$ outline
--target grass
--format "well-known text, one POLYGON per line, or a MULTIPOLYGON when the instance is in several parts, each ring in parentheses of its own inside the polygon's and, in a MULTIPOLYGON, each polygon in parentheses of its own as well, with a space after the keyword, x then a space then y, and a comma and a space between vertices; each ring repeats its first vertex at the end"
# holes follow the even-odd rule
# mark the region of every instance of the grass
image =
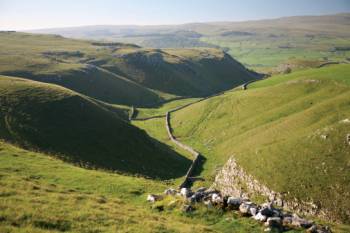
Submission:
POLYGON ((211 182, 218 169, 227 161, 228 157, 234 155, 239 164, 250 174, 269 187, 278 192, 288 192, 287 198, 297 198, 307 201, 311 200, 330 212, 330 217, 348 223, 349 216, 345 206, 349 206, 350 173, 346 172, 349 168, 349 147, 345 141, 350 129, 350 125, 341 121, 350 117, 349 89, 350 65, 337 65, 328 67, 297 72, 287 75, 276 76, 265 80, 250 84, 247 91, 232 91, 196 104, 176 112, 172 116, 172 124, 176 137, 200 151, 207 158, 201 175, 207 178, 207 183, 211 182), (323 139, 321 135, 327 135, 327 139, 323 139))
POLYGON ((157 108, 137 108, 137 112, 136 119, 139 118, 145 118, 149 117, 160 116, 165 115, 167 111, 177 108, 177 107, 186 105, 194 102, 200 100, 200 98, 183 98, 185 99, 181 99, 175 100, 165 103, 157 108))
POLYGON ((303 35, 297 36, 285 36, 281 38, 271 39, 267 35, 263 36, 237 37, 212 37, 202 38, 202 41, 224 47, 228 49, 228 53, 241 62, 249 68, 262 72, 274 72, 283 71, 283 66, 289 66, 294 70, 302 68, 305 66, 314 67, 325 61, 324 59, 335 61, 343 61, 350 55, 348 51, 341 52, 332 50, 334 44, 342 46, 341 45, 349 44, 349 38, 325 37, 319 37, 316 39, 311 39, 303 35), (292 44, 293 47, 289 48, 279 48, 285 44, 292 44), (308 52, 304 53, 306 49, 308 52))
POLYGON ((67 39, 56 35, 43 35, 12 32, 0 32, 0 74, 21 77, 38 81, 57 84, 93 98, 112 104, 146 107, 158 106, 166 101, 180 96, 185 97, 199 97, 208 95, 231 88, 253 78, 254 74, 248 71, 228 55, 217 49, 199 49, 165 50, 142 48, 134 45, 117 43, 111 44, 96 43, 92 41, 67 39))
POLYGON ((46 32, 60 34, 70 37, 79 38, 102 39, 112 41, 135 43, 142 46, 160 48, 178 48, 183 54, 183 48, 192 48, 211 47, 224 49, 233 57, 249 68, 260 72, 271 73, 278 73, 282 71, 288 66, 294 70, 298 70, 304 67, 314 67, 328 60, 333 61, 343 61, 349 58, 350 54, 349 48, 350 38, 348 21, 349 13, 341 14, 317 16, 302 16, 241 22, 214 22, 167 26, 128 26, 126 32, 125 27, 111 26, 94 26, 63 29, 41 30, 41 32, 46 32), (100 31, 109 32, 105 34, 100 31))
POLYGON ((142 233, 179 232, 233 232, 261 232, 261 226, 251 219, 240 218, 232 214, 224 214, 219 211, 202 209, 193 214, 183 214, 180 210, 166 208, 162 213, 158 211, 145 202, 146 194, 154 192, 161 192, 171 184, 147 179, 113 174, 103 171, 89 170, 73 166, 43 154, 31 152, 0 142, 0 232, 7 232, 138 232, 142 233))
POLYGON ((2 104, 0 108, 0 137, 8 141, 29 149, 42 151, 54 154, 64 160, 86 167, 94 168, 94 167, 107 169, 118 172, 147 176, 159 179, 171 179, 181 177, 186 171, 191 161, 173 151, 166 145, 149 136, 143 131, 131 125, 119 116, 116 111, 125 112, 114 107, 112 112, 109 107, 72 91, 58 86, 4 76, 0 80, 0 100, 2 104))

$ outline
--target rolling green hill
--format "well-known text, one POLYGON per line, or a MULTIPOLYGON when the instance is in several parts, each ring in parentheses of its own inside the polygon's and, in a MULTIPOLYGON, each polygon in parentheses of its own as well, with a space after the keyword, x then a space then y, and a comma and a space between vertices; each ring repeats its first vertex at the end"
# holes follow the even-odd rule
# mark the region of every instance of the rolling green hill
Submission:
POLYGON ((216 173, 232 154, 239 164, 246 171, 262 183, 274 190, 281 193, 286 193, 288 199, 297 198, 304 201, 312 201, 331 213, 328 217, 349 223, 350 216, 347 208, 350 204, 350 172, 350 148, 346 138, 350 131, 350 65, 335 65, 318 69, 310 69, 286 75, 275 76, 271 78, 251 84, 246 91, 232 91, 195 104, 173 113, 171 121, 175 136, 180 140, 191 145, 202 153, 206 158, 202 175, 210 183, 216 173))
MULTIPOLYGON (((239 217, 232 213, 225 213, 213 209, 209 212, 205 209, 199 210, 193 214, 185 214, 173 207, 167 205, 165 210, 161 212, 153 208, 145 200, 148 193, 159 193, 174 183, 109 173, 105 171, 99 171, 80 168, 43 154, 24 150, 0 141, 0 232, 18 233, 23 232, 29 233, 48 232, 93 232, 97 233, 112 232, 123 233, 127 232, 134 233, 162 233, 166 232, 183 233, 199 232, 228 233, 234 231, 240 233, 249 232, 256 233, 261 232, 263 227, 252 219, 239 217)), ((295 233, 299 231, 291 231, 295 233)))
POLYGON ((101 168, 118 172, 147 176, 162 179, 169 179, 179 177, 185 173, 190 161, 170 149, 165 145, 150 137, 143 131, 131 125, 124 119, 126 116, 125 109, 119 109, 113 106, 108 106, 72 91, 55 85, 42 83, 13 77, 0 76, 0 138, 28 149, 43 151, 59 157, 64 160, 78 164, 83 167, 101 168), (114 107, 113 111, 107 110, 114 107))
POLYGON ((169 48, 218 47, 224 49, 233 57, 249 68, 262 72, 279 72, 290 65, 294 70, 304 66, 318 66, 318 62, 335 61, 343 61, 349 58, 350 33, 349 12, 344 14, 313 16, 300 16, 240 22, 221 22, 193 23, 181 25, 147 26, 92 26, 68 28, 47 29, 35 31, 41 33, 53 33, 75 38, 103 39, 104 40, 134 43, 143 46, 149 46, 159 48, 169 48))
POLYGON ((141 48, 135 45, 116 43, 108 43, 68 39, 55 35, 39 35, 11 32, 0 32, 0 74, 28 78, 33 80, 57 84, 91 97, 113 104, 134 105, 140 107, 159 105, 165 101, 180 96, 205 96, 231 88, 249 80, 256 78, 256 74, 248 71, 240 64, 219 49, 204 49, 162 50, 141 48))
POLYGON ((149 49, 120 49, 118 52, 120 61, 110 64, 105 64, 106 68, 116 73, 120 73, 126 77, 142 85, 152 89, 178 96, 197 97, 210 95, 233 87, 248 81, 259 77, 258 75, 248 71, 239 63, 220 50, 216 49, 167 49, 163 50, 149 49))

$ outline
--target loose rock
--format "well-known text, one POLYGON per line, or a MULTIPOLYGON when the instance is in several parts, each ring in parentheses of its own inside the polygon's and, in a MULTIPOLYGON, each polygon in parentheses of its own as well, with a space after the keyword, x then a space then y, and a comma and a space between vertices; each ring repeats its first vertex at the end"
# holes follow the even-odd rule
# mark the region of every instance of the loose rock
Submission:
POLYGON ((149 194, 147 197, 147 201, 154 203, 155 202, 162 199, 162 196, 153 194, 149 194))
POLYGON ((282 224, 282 221, 280 217, 270 217, 268 218, 267 219, 265 225, 266 226, 278 228, 281 228, 282 224))
POLYGON ((251 215, 250 209, 254 206, 252 202, 244 202, 239 206, 239 210, 243 215, 247 215, 247 216, 251 215))
POLYGON ((260 210, 261 214, 266 216, 268 217, 272 217, 274 213, 271 206, 269 205, 263 205, 262 209, 260 210))
POLYGON ((294 214, 292 218, 292 225, 298 227, 306 228, 310 228, 313 224, 313 222, 311 221, 309 221, 305 219, 301 218, 295 214, 294 214))
POLYGON ((263 222, 264 222, 268 219, 267 218, 266 216, 261 214, 261 212, 258 212, 253 218, 258 221, 263 222))
POLYGON ((223 200, 221 196, 219 194, 215 193, 211 195, 213 196, 211 197, 213 205, 214 204, 219 204, 223 202, 223 200))
POLYGON ((229 197, 227 200, 227 204, 230 209, 238 210, 239 206, 242 204, 243 200, 240 198, 229 197))
POLYGON ((251 210, 249 210, 251 215, 254 216, 258 213, 258 211, 257 207, 254 206, 249 209, 251 210))
POLYGON ((186 198, 191 196, 191 190, 187 188, 181 188, 180 193, 183 197, 187 197, 186 198))

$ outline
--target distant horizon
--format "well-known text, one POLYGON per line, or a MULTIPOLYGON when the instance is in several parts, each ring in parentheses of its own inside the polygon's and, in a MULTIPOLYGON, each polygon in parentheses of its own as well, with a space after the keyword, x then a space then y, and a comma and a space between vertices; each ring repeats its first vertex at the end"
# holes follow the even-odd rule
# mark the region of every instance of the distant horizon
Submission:
POLYGON ((155 27, 160 26, 158 27, 165 26, 163 27, 170 26, 178 26, 192 24, 223 23, 231 23, 250 22, 268 20, 273 20, 286 18, 301 17, 309 17, 328 16, 335 15, 350 14, 350 10, 349 12, 342 12, 331 14, 308 15, 299 15, 287 16, 271 18, 266 18, 247 20, 225 21, 210 21, 192 22, 188 22, 176 24, 107 24, 85 25, 68 26, 56 27, 40 28, 24 29, 17 29, 13 31, 15 31, 24 32, 29 31, 57 29, 67 29, 71 28, 88 27, 107 27, 111 26, 122 27, 150 27, 154 26, 155 27))
POLYGON ((35 0, 22 1, 20 0, 0 0, 0 30, 9 30, 24 31, 57 28, 69 28, 89 26, 170 26, 197 23, 234 22, 240 22, 283 18, 297 16, 317 16, 350 13, 350 1, 344 0, 295 0, 291 2, 281 2, 277 0, 268 0, 264 1, 254 0, 247 0, 243 2, 228 0, 180 0, 175 2, 167 0, 137 0, 132 1, 114 0, 108 0, 98 1, 94 0, 76 1, 72 2, 68 0, 55 1, 35 0))

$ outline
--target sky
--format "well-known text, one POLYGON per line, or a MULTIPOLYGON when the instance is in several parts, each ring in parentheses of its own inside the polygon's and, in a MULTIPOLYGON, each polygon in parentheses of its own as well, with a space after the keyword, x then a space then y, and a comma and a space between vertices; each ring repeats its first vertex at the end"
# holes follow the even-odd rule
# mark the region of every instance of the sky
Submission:
POLYGON ((282 17, 286 16, 307 15, 318 15, 350 12, 350 0, 0 0, 0 30, 20 30, 61 27, 66 27, 88 25, 151 25, 180 24, 192 22, 231 21, 240 21, 282 17))

